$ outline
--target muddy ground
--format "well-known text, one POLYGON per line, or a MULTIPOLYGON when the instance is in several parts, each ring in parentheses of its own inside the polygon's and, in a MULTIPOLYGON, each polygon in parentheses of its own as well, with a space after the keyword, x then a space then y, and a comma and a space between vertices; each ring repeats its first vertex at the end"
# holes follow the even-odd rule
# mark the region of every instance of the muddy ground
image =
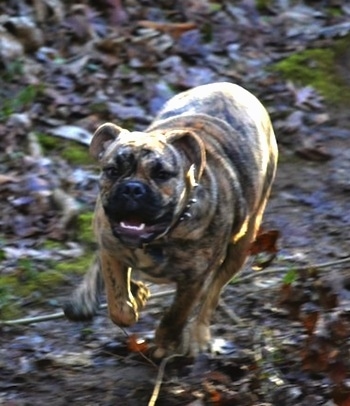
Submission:
MULTIPOLYGON (((156 405, 238 405, 243 406, 350 405, 350 265, 346 261, 350 254, 350 125, 346 106, 330 106, 312 92, 301 102, 303 88, 296 88, 277 77, 259 73, 264 56, 263 45, 268 48, 270 58, 274 48, 286 50, 286 45, 276 44, 281 22, 275 25, 267 17, 275 17, 283 2, 275 2, 275 6, 261 11, 254 9, 264 22, 262 30, 250 41, 246 26, 254 22, 244 18, 247 2, 237 2, 237 9, 224 8, 219 16, 206 13, 193 6, 175 13, 185 13, 185 17, 199 26, 204 18, 215 26, 234 12, 242 18, 232 41, 242 46, 241 63, 234 66, 228 77, 219 66, 214 67, 221 50, 214 36, 212 48, 206 46, 194 59, 186 60, 187 80, 171 66, 169 59, 178 53, 183 56, 194 51, 175 41, 172 50, 140 67, 140 48, 129 55, 122 54, 130 63, 132 73, 125 74, 118 101, 136 109, 141 106, 147 114, 146 118, 133 110, 133 121, 138 129, 144 127, 154 113, 153 106, 167 97, 153 92, 166 79, 178 90, 211 80, 232 80, 248 87, 263 99, 271 113, 280 147, 280 158, 277 176, 264 219, 264 229, 280 231, 277 256, 267 268, 258 272, 253 270, 255 258, 251 258, 237 281, 227 286, 213 322, 213 352, 191 360, 176 357, 160 367, 147 358, 147 346, 160 315, 171 299, 171 295, 151 298, 137 325, 125 331, 109 322, 105 309, 90 323, 72 323, 62 318, 28 325, 0 326, 0 405, 13 406, 36 405, 151 405, 154 399, 156 405), (132 95, 144 85, 141 75, 149 79, 147 94, 154 103, 146 104, 144 98, 132 95), (290 118, 295 111, 301 112, 303 120, 294 122, 290 118), (250 70, 247 78, 243 73, 248 65, 250 70), (209 62, 209 68, 203 68, 203 60, 209 62), (138 340, 145 340, 145 346, 137 344, 138 340), (160 66, 163 58, 169 65, 160 66), (160 393, 154 389, 160 384, 160 393)), ((26 132, 21 129, 16 132, 13 125, 14 115, 18 113, 28 114, 30 130, 40 127, 41 131, 66 123, 84 125, 90 130, 95 124, 122 112, 120 106, 98 113, 86 110, 86 105, 72 96, 94 98, 92 90, 101 85, 101 77, 118 63, 104 55, 102 65, 90 66, 91 89, 66 91, 85 112, 66 113, 70 101, 59 99, 53 90, 35 101, 35 108, 21 105, 22 110, 3 119, 0 130, 8 138, 9 131, 17 141, 26 132), (60 104, 59 112, 49 106, 60 104)), ((52 288, 42 306, 23 300, 23 316, 56 313, 80 278, 72 275, 65 283, 52 288)), ((132 22, 138 18, 163 18, 168 25, 172 18, 165 1, 161 8, 148 1, 144 10, 132 1, 126 9, 132 22)), ((57 79, 54 89, 66 89, 78 78, 65 75, 64 70, 50 70, 47 77, 57 79)), ((9 246, 18 248, 25 238, 9 232, 9 225, 2 221, 2 231, 9 246)), ((17 271, 13 259, 5 256, 1 271, 2 276, 17 271)), ((66 7, 70 29, 77 35, 85 26, 78 29, 67 2, 66 7)), ((9 166, 11 174, 22 175, 21 168, 2 159, 4 170, 9 166)), ((284 10, 296 28, 299 23, 289 8, 284 10)), ((9 199, 1 202, 4 213, 9 213, 9 199)), ((89 186, 86 201, 91 205, 94 197, 89 186)), ((56 44, 50 29, 46 27, 51 46, 56 44)), ((10 2, 6 13, 15 13, 15 5, 10 2)), ((156 295, 169 287, 152 287, 156 295)), ((301 15, 308 15, 313 24, 314 15, 302 9, 301 15)), ((325 12, 324 5, 306 10, 325 12)), ((109 24, 113 24, 106 17, 105 10, 98 10, 109 24)), ((219 33, 229 36, 230 26, 219 33)), ((87 44, 79 37, 77 48, 87 44)), ((301 45, 292 37, 291 43, 297 48, 301 45)), ((5 156, 17 150, 5 148, 5 156)), ((5 84, 5 94, 14 88, 5 84)), ((299 7, 310 3, 296 2, 299 7)), ((117 19, 116 25, 126 23, 117 19)), ((107 92, 111 99, 117 95, 107 92)), ((103 77, 107 87, 111 84, 103 77)), ((113 73, 118 77, 118 68, 113 73)))

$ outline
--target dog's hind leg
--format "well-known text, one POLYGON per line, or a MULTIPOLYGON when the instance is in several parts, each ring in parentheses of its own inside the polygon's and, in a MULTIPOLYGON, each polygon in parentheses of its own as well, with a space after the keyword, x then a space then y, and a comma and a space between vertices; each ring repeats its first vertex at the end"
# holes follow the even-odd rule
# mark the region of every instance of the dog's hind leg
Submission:
POLYGON ((256 236, 260 223, 265 204, 264 203, 258 213, 249 220, 245 235, 235 242, 232 241, 228 246, 225 259, 220 268, 215 271, 207 288, 200 304, 199 311, 192 325, 193 353, 195 354, 201 351, 209 350, 211 337, 210 332, 210 325, 212 317, 218 303, 222 289, 243 266, 248 255, 250 246, 256 236))

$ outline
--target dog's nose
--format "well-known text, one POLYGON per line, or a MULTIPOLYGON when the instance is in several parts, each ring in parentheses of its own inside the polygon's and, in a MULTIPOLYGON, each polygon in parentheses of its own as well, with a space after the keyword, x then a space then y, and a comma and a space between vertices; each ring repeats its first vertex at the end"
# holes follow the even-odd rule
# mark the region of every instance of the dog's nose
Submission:
POLYGON ((146 187, 141 182, 135 181, 131 181, 122 185, 120 189, 120 192, 124 197, 129 198, 136 200, 140 199, 144 197, 146 193, 146 187))

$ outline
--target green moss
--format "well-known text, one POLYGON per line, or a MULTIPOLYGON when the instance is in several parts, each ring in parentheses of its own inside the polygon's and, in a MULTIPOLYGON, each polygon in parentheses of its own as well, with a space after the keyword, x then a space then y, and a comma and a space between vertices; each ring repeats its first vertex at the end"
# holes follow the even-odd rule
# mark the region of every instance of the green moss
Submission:
POLYGON ((37 133, 37 138, 42 148, 46 151, 51 151, 60 148, 61 140, 58 138, 47 134, 41 133, 37 133))
POLYGON ((8 118, 11 114, 22 111, 32 104, 33 104, 35 100, 41 96, 43 89, 43 85, 28 85, 12 95, 12 97, 7 98, 6 95, 1 95, 3 99, 2 104, 0 108, 0 122, 8 118))
POLYGON ((96 252, 92 251, 78 258, 70 259, 71 260, 62 261, 55 265, 55 271, 63 274, 64 275, 81 275, 85 274, 89 267, 94 257, 95 253, 96 252))
POLYGON ((46 250, 61 250, 65 248, 65 247, 64 243, 57 241, 51 240, 47 239, 49 240, 45 240, 40 246, 40 248, 42 248, 46 250))
POLYGON ((70 163, 76 165, 87 165, 95 163, 93 159, 90 157, 89 152, 87 147, 76 144, 76 142, 73 146, 71 142, 70 145, 65 147, 60 155, 70 163))
MULTIPOLYGON (((38 306, 47 301, 55 292, 59 287, 64 285, 73 275, 81 275, 85 274, 94 258, 95 252, 94 239, 91 225, 92 213, 88 212, 80 215, 78 219, 77 234, 80 238, 82 245, 86 247, 84 254, 76 258, 68 258, 60 261, 52 260, 46 261, 43 268, 42 261, 39 268, 36 261, 29 258, 19 258, 16 269, 10 275, 2 275, 0 278, 0 319, 7 320, 25 316, 25 312, 22 304, 30 302, 30 308, 38 306)), ((59 251, 66 248, 63 243, 47 240, 41 244, 39 248, 46 250, 59 251)))
POLYGON ((106 113, 108 112, 108 108, 107 103, 103 102, 97 102, 95 103, 91 103, 89 107, 91 112, 97 114, 101 114, 106 113))
POLYGON ((18 79, 23 76, 24 72, 24 61, 21 59, 16 59, 8 63, 7 62, 4 72, 2 72, 3 78, 6 82, 10 82, 18 79))
POLYGON ((11 293, 12 288, 10 283, 12 282, 8 276, 3 276, 0 280, 1 284, 0 285, 0 319, 7 320, 13 318, 20 317, 21 315, 20 309, 18 305, 14 305, 15 298, 11 293))
POLYGON ((256 6, 258 10, 263 11, 267 9, 267 8, 271 6, 272 1, 270 0, 256 0, 256 6))
POLYGON ((338 55, 342 53, 349 45, 349 38, 335 42, 334 47, 325 49, 312 49, 303 51, 292 55, 276 64, 272 69, 282 74, 284 78, 292 80, 301 85, 305 86, 310 85, 316 89, 330 102, 338 104, 350 104, 350 88, 337 70, 337 65, 338 55))
POLYGON ((84 275, 91 263, 95 254, 93 250, 85 254, 80 257, 65 260, 60 262, 48 261, 45 270, 38 270, 30 259, 26 258, 19 261, 17 270, 13 273, 9 275, 3 275, 0 279, 0 319, 7 320, 25 316, 22 302, 30 301, 31 307, 38 305, 46 301, 58 287, 63 285, 72 275, 84 275))
POLYGON ((89 154, 88 148, 73 141, 63 139, 46 134, 42 133, 37 133, 38 140, 45 153, 53 153, 59 155, 70 163, 70 164, 82 166, 83 165, 90 165, 95 163, 89 154))
POLYGON ((79 215, 77 221, 77 237, 79 241, 85 244, 90 246, 95 243, 95 239, 93 234, 92 227, 93 212, 84 212, 79 215))
POLYGON ((331 7, 327 9, 327 13, 331 16, 334 17, 338 17, 343 15, 342 9, 339 7, 331 7))
POLYGON ((213 14, 214 13, 221 11, 223 7, 219 2, 211 2, 210 5, 210 10, 213 14))

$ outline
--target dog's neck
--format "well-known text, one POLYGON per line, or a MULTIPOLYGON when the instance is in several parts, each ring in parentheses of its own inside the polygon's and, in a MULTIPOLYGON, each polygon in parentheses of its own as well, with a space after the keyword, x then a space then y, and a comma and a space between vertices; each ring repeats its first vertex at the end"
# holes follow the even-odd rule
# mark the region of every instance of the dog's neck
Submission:
POLYGON ((157 237, 157 239, 159 239, 165 237, 173 230, 182 222, 191 219, 192 215, 191 212, 191 208, 197 201, 197 199, 193 197, 194 192, 197 187, 198 187, 198 183, 193 183, 192 188, 188 194, 188 192, 184 195, 187 195, 186 201, 185 205, 178 215, 174 218, 172 222, 163 234, 157 237))
POLYGON ((187 174, 186 181, 186 186, 183 193, 183 202, 182 207, 177 215, 175 215, 173 220, 166 230, 163 233, 156 237, 155 241, 165 237, 173 230, 182 222, 191 219, 192 215, 191 212, 191 208, 197 201, 194 195, 196 190, 199 185, 196 180, 194 175, 195 171, 194 165, 191 165, 190 169, 187 174))
POLYGON ((187 172, 186 181, 186 187, 184 191, 184 195, 185 203, 184 207, 180 212, 180 214, 176 222, 177 223, 191 218, 191 215, 190 210, 192 205, 197 201, 195 197, 194 196, 195 191, 198 186, 198 184, 195 178, 195 167, 193 163, 190 167, 189 171, 187 172))

